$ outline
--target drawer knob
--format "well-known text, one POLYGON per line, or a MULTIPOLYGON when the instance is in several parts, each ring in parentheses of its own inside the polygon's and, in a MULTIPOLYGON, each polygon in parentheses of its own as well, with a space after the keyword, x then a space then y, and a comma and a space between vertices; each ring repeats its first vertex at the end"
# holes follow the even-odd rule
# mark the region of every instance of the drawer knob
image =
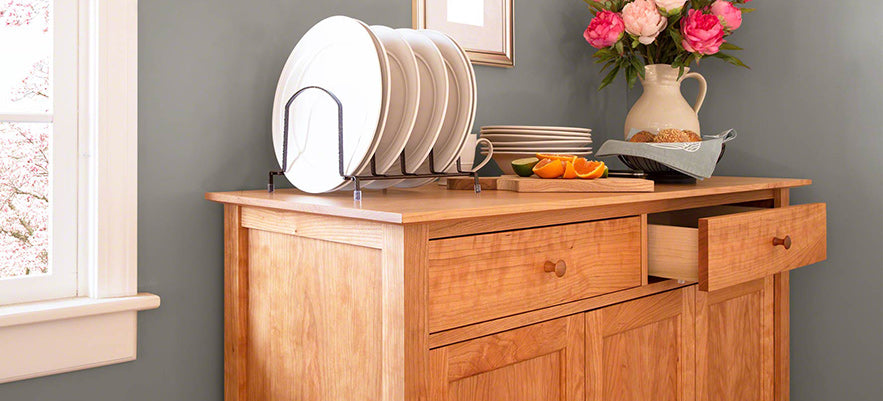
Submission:
POLYGON ((567 267, 565 262, 563 260, 559 260, 556 264, 550 261, 546 261, 544 267, 544 271, 549 273, 554 272, 557 277, 561 277, 565 275, 567 267))
POLYGON ((791 248, 792 242, 791 237, 787 234, 784 238, 780 238, 776 237, 773 240, 773 246, 777 246, 781 245, 782 246, 787 250, 791 248))

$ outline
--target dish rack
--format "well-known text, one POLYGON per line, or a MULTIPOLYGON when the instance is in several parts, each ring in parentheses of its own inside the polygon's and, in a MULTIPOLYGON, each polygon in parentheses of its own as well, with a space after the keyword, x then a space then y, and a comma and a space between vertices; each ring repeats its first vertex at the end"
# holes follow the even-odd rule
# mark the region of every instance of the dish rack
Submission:
MULTIPOLYGON (((433 153, 431 149, 428 157, 430 173, 406 172, 406 159, 403 151, 400 156, 401 174, 383 174, 377 173, 376 168, 375 156, 373 154, 370 161, 370 174, 364 175, 345 175, 344 168, 343 106, 337 96, 327 89, 317 86, 308 86, 298 90, 288 100, 285 106, 283 126, 283 137, 282 166, 284 170, 288 167, 287 159, 288 149, 289 111, 291 106, 296 98, 305 91, 311 89, 317 89, 329 95, 337 103, 338 113, 338 167, 340 176, 353 182, 354 186, 353 195, 354 202, 362 200, 361 180, 371 181, 455 177, 471 176, 474 181, 474 193, 481 193, 481 188, 477 172, 462 170, 459 156, 456 161, 457 173, 436 172, 433 153)), ((269 171, 267 188, 269 193, 275 192, 274 176, 285 175, 286 170, 269 171)))

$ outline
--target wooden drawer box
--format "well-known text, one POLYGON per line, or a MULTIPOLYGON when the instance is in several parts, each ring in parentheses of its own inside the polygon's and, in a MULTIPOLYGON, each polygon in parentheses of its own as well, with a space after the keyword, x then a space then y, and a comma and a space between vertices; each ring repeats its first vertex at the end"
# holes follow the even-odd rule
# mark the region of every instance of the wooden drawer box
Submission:
POLYGON ((641 219, 637 217, 616 219, 435 240, 429 242, 428 297, 428 317, 430 333, 599 295, 641 285, 641 219))
POLYGON ((648 235, 648 272, 653 276, 698 281, 700 290, 713 291, 821 261, 826 258, 826 204, 810 204, 772 209, 762 209, 727 206, 666 213, 649 216, 648 235))

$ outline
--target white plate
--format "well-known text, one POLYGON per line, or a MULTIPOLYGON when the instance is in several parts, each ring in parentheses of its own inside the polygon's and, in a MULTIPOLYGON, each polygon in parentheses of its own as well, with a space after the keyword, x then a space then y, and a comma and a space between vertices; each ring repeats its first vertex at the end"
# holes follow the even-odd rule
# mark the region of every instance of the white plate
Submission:
POLYGON ((396 162, 404 149, 416 122, 420 91, 420 78, 416 58, 411 48, 400 33, 390 27, 376 25, 371 28, 383 45, 386 50, 389 61, 391 88, 389 112, 380 144, 374 156, 377 172, 384 173, 396 162))
POLYGON ((481 132, 481 138, 492 138, 496 141, 507 142, 530 141, 551 141, 562 140, 566 141, 581 140, 592 140, 592 134, 578 135, 576 134, 572 135, 568 134, 554 135, 513 134, 497 134, 489 132, 481 132))
POLYGON ((586 146, 592 143, 592 139, 578 139, 574 140, 556 140, 534 141, 515 141, 511 142, 495 141, 490 141, 496 144, 495 146, 508 147, 579 147, 586 146))
MULTIPOLYGON (((441 32, 430 30, 420 30, 419 32, 429 38, 440 50, 444 58, 449 80, 449 97, 445 120, 438 139, 433 148, 434 166, 436 171, 444 171, 453 163, 460 154, 467 137, 471 130, 474 122, 476 102, 476 87, 474 70, 464 50, 452 39, 441 32)), ((406 180, 396 186, 407 188, 420 186, 432 182, 435 178, 406 180)), ((428 157, 418 171, 425 172, 430 172, 428 157)))
MULTIPOLYGON (((294 93, 307 86, 320 86, 335 94, 345 106, 344 121, 344 174, 356 174, 365 167, 379 144, 383 128, 383 118, 388 107, 389 81, 384 78, 389 76, 385 51, 368 27, 358 20, 341 16, 334 16, 319 22, 302 37, 289 57, 280 77, 274 101, 272 129, 274 147, 278 162, 282 166, 283 128, 285 104, 294 93)), ((340 176, 338 165, 338 110, 336 104, 328 95, 317 89, 311 89, 302 93, 292 105, 289 120, 288 166, 283 166, 287 178, 299 189, 313 194, 332 191, 346 184, 347 180, 340 176)))
POLYGON ((518 137, 514 138, 506 137, 498 137, 485 135, 481 135, 480 138, 486 138, 495 144, 499 144, 501 146, 514 146, 508 144, 519 143, 536 142, 543 143, 555 146, 560 143, 565 142, 593 143, 593 139, 590 137, 541 137, 543 136, 535 137, 518 137))
POLYGON ((494 151, 510 151, 526 153, 550 153, 569 154, 572 152, 584 152, 589 151, 593 148, 591 146, 571 147, 542 147, 538 146, 532 147, 501 147, 494 145, 494 151))
POLYGON ((487 134, 490 135, 522 135, 545 136, 569 136, 590 137, 592 132, 582 132, 560 131, 550 131, 536 130, 526 131, 498 130, 482 130, 479 132, 483 135, 487 134))
POLYGON ((588 128, 572 127, 537 126, 519 126, 513 125, 509 126, 505 125, 490 125, 481 127, 482 130, 496 130, 519 131, 533 131, 537 130, 544 131, 556 131, 579 132, 589 132, 592 130, 588 128))
POLYGON ((397 29, 412 48, 416 56, 421 79, 420 105, 417 114, 417 122, 405 147, 406 169, 409 173, 417 170, 428 156, 438 138, 445 118, 449 96, 449 80, 443 56, 433 42, 423 35, 412 29, 397 29))
MULTIPOLYGON (((410 173, 418 171, 428 156, 440 134, 447 108, 449 88, 449 80, 443 56, 435 44, 427 37, 412 29, 397 29, 411 47, 416 56, 420 78, 420 100, 415 125, 405 147, 406 171, 410 173)), ((369 188, 374 189, 390 188, 403 180, 387 180, 373 182, 369 188)), ((398 159, 385 173, 395 175, 402 174, 400 163, 398 159)))

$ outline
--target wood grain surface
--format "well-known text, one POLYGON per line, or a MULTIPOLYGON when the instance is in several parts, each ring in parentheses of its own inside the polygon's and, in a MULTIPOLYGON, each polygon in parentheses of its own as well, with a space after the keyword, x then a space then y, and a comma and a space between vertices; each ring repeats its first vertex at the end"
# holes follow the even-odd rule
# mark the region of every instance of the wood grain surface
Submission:
POLYGON ((696 294, 696 363, 697 399, 713 401, 739 401, 746 400, 773 401, 774 373, 774 318, 773 277, 769 277, 707 293, 699 290, 696 294))
POLYGON ((361 202, 353 202, 352 193, 348 191, 317 195, 308 194, 292 189, 280 189, 273 193, 262 190, 205 193, 206 199, 219 202, 328 215, 397 223, 410 223, 509 215, 514 213, 551 212, 564 210, 638 203, 794 187, 809 185, 812 181, 799 179, 729 177, 713 177, 695 184, 685 185, 665 184, 656 185, 653 193, 577 193, 567 194, 519 193, 504 191, 487 191, 477 194, 467 191, 449 191, 436 185, 429 185, 414 189, 392 189, 384 191, 365 191, 361 202))
POLYGON ((369 221, 348 219, 331 216, 320 216, 304 213, 253 207, 244 207, 242 211, 242 223, 243 227, 294 235, 304 237, 381 249, 382 243, 382 231, 381 224, 369 221))
POLYGON ((248 360, 248 343, 249 313, 248 306, 249 284, 248 277, 249 251, 248 230, 241 226, 241 207, 236 205, 225 205, 224 212, 225 261, 224 276, 224 371, 225 381, 224 392, 226 401, 245 401, 249 399, 247 394, 248 360))
POLYGON ((672 401, 693 401, 695 396, 694 367, 694 301, 695 287, 688 287, 592 311, 586 313, 587 401, 639 400, 672 401))
POLYGON ((385 343, 390 337, 383 325, 396 326, 384 318, 383 288, 390 288, 383 278, 380 250, 251 229, 249 240, 248 343, 248 400, 348 400, 363 399, 392 400, 383 395, 396 395, 384 389, 386 366, 392 364, 392 370, 402 370, 403 366, 395 352, 387 352, 385 343))
POLYGON ((568 225, 435 240, 429 242, 429 291, 428 308, 430 333, 577 300, 641 285, 641 217, 626 218, 568 225), (555 263, 563 260, 568 268, 562 277, 544 271, 544 264, 548 261, 555 263))
POLYGON ((808 204, 795 206, 699 219, 699 274, 700 290, 712 291, 818 262, 826 259, 826 204, 808 204), (790 249, 773 245, 773 238, 789 236, 794 241, 790 249))
POLYGON ((467 341, 432 350, 430 367, 431 385, 429 401, 497 401, 510 400, 585 401, 585 323, 583 313, 566 317, 467 341))
MULTIPOLYGON (((613 177, 601 179, 586 180, 582 179, 543 179, 535 177, 523 177, 508 175, 498 177, 480 178, 481 190, 496 190, 529 193, 592 193, 615 192, 654 192, 654 181, 645 179, 613 177)), ((474 190, 474 180, 470 177, 455 177, 447 179, 447 190, 474 190)))

